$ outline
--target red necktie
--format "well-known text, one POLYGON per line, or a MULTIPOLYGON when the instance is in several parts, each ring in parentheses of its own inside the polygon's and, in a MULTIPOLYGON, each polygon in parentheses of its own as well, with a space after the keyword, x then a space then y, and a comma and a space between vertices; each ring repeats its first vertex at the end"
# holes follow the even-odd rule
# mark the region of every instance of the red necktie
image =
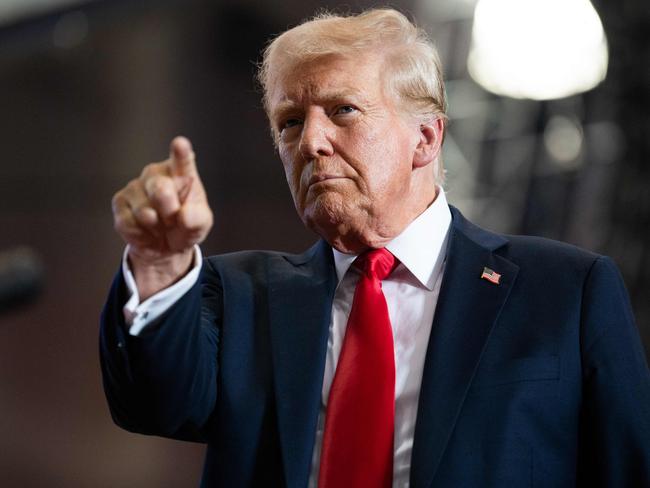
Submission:
POLYGON ((395 370, 393 336, 385 298, 381 288, 381 281, 387 277, 397 264, 393 255, 384 248, 366 252, 357 258, 354 265, 363 271, 357 284, 343 344, 330 392, 327 406, 318 484, 319 488, 388 488, 392 487, 393 455, 395 370))

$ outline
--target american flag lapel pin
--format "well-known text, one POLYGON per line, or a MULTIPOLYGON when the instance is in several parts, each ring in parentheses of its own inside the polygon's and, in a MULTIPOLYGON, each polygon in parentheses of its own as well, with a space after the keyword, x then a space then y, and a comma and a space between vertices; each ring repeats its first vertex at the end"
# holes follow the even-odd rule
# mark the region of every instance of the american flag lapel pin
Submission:
POLYGON ((481 275, 481 279, 485 279, 489 281, 494 284, 499 284, 500 282, 501 274, 498 273, 491 269, 485 266, 481 275))

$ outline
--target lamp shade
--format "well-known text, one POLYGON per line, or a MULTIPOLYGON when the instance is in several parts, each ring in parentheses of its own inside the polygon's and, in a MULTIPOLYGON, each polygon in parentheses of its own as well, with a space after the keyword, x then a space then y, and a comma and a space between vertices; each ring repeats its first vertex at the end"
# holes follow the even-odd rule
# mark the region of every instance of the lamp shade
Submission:
POLYGON ((589 0, 479 0, 475 8, 472 38, 468 60, 468 70, 473 79, 490 92, 511 97, 544 100, 561 98, 589 90, 601 82, 606 76, 608 60, 607 42, 600 18, 589 0))

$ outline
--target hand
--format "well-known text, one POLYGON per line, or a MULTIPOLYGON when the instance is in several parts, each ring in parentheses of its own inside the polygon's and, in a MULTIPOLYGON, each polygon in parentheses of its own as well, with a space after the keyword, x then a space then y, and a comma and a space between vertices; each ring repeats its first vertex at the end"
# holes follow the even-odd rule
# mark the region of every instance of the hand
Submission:
POLYGON ((114 195, 112 202, 115 229, 129 245, 129 260, 135 275, 141 301, 169 286, 186 274, 193 262, 193 246, 203 241, 212 227, 213 215, 208 203, 204 188, 196 168, 195 157, 190 141, 183 137, 176 137, 170 144, 170 158, 162 162, 147 164, 139 177, 131 181, 114 195))

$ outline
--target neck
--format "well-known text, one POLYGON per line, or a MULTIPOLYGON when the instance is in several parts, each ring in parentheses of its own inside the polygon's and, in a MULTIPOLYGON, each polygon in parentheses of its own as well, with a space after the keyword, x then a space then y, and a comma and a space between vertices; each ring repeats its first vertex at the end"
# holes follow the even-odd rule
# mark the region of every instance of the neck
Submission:
POLYGON ((400 234, 420 215, 434 202, 438 194, 438 188, 433 185, 433 189, 424 197, 409 205, 400 204, 383 215, 375 216, 367 215, 362 225, 354 225, 355 221, 349 223, 345 222, 337 224, 330 229, 316 229, 318 234, 322 237, 333 247, 342 253, 351 254, 359 254, 370 248, 376 249, 385 247, 391 241, 400 234))

